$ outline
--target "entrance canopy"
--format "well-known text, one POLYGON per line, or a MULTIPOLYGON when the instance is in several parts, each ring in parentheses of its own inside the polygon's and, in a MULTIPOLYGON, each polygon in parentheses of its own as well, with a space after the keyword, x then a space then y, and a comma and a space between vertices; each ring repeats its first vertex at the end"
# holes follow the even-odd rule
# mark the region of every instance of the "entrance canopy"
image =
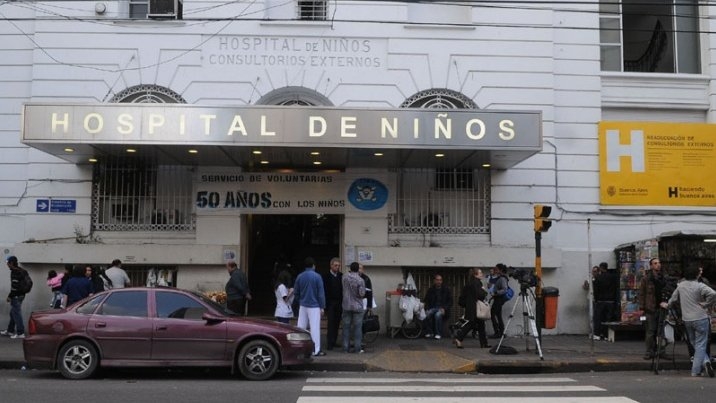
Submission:
POLYGON ((390 168, 417 167, 425 168, 468 169, 488 166, 498 169, 506 169, 542 150, 541 112, 533 112, 394 108, 390 109, 371 109, 287 106, 252 106, 230 107, 177 104, 33 104, 24 105, 22 143, 77 164, 93 162, 112 156, 132 154, 164 164, 211 166, 239 166, 249 169, 343 169, 349 167, 390 168))

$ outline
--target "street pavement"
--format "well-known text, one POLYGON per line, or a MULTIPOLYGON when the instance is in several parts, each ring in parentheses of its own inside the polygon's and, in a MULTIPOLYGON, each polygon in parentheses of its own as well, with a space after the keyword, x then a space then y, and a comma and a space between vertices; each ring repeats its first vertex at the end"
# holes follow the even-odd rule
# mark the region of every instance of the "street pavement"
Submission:
MULTIPOLYGON (((506 337, 503 343, 516 349, 517 355, 492 355, 488 349, 479 349, 479 341, 468 337, 464 340, 464 349, 457 349, 447 337, 440 340, 422 338, 408 339, 398 336, 392 338, 382 332, 374 342, 367 345, 364 354, 345 353, 340 349, 327 350, 325 356, 315 357, 311 363, 291 368, 296 370, 317 371, 374 371, 442 373, 466 373, 475 372, 497 374, 559 373, 601 371, 649 370, 652 361, 642 359, 645 349, 643 340, 632 339, 613 342, 605 341, 592 341, 585 335, 542 335, 542 360, 537 353, 534 338, 522 336, 506 337)), ((18 369, 25 366, 22 348, 22 340, 0 337, 0 369, 18 369)), ((688 353, 684 342, 677 342, 675 348, 672 344, 666 348, 670 358, 661 362, 662 369, 677 369, 684 370, 690 368, 688 353)), ((500 340, 490 339, 490 344, 494 346, 500 340)))

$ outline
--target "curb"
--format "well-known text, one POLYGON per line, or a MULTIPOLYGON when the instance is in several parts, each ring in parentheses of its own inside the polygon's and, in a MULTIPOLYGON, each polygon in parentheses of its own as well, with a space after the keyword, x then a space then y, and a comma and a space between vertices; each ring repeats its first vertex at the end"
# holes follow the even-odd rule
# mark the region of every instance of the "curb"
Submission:
MULTIPOLYGON (((542 362, 510 362, 490 360, 482 361, 477 360, 473 365, 462 366, 446 371, 438 371, 444 373, 473 373, 496 374, 542 374, 571 372, 576 373, 618 371, 651 371, 651 362, 617 361, 573 362, 560 361, 542 362)), ((319 363, 315 362, 311 364, 289 367, 290 370, 314 372, 391 372, 383 368, 373 366, 365 363, 347 363, 333 362, 319 363)), ((675 363, 669 362, 663 363, 662 370, 687 370, 691 368, 691 363, 686 361, 679 361, 675 363)), ((424 373, 429 371, 420 371, 424 373)))

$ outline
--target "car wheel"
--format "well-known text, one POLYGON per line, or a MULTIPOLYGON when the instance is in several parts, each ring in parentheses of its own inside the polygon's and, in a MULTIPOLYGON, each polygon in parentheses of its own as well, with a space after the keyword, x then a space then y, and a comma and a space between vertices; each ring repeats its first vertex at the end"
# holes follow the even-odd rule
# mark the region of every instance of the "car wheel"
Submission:
POLYGON ((84 379, 93 375, 98 366, 99 356, 94 346, 89 342, 82 340, 73 340, 64 345, 60 351, 58 358, 58 367, 61 374, 68 379, 84 379))
POLYGON ((239 370, 244 377, 249 380, 259 381, 269 379, 277 372, 279 365, 279 355, 275 347, 267 341, 263 340, 254 340, 249 342, 241 349, 237 359, 239 370))

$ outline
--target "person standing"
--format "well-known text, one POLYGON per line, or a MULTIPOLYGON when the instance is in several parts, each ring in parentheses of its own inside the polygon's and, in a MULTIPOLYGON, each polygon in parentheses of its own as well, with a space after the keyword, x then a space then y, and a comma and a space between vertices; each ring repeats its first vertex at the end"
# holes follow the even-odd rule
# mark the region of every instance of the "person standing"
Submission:
POLYGON ((462 342, 469 331, 477 329, 481 348, 485 348, 489 347, 485 331, 485 320, 477 318, 477 312, 476 305, 477 301, 483 301, 487 298, 487 293, 484 289, 482 284, 483 274, 480 268, 474 268, 470 270, 470 277, 467 282, 462 291, 463 300, 465 301, 465 319, 469 320, 466 325, 459 329, 453 342, 459 349, 463 348, 462 342))
POLYGON ((619 292, 619 276, 616 270, 610 269, 605 261, 599 264, 599 274, 593 279, 594 301, 593 324, 593 336, 595 340, 599 340, 606 339, 606 328, 602 323, 614 320, 616 311, 619 292))
POLYGON ((307 257, 304 262, 305 269, 302 273, 298 275, 294 284, 294 294, 299 303, 299 312, 297 326, 303 329, 310 329, 311 337, 314 343, 314 351, 313 356, 324 356, 326 353, 321 350, 320 337, 321 332, 320 325, 320 320, 326 306, 324 285, 321 277, 315 270, 315 260, 311 257, 307 257))
POLYGON ((122 263, 118 258, 112 261, 111 267, 104 271, 104 275, 109 279, 107 282, 108 288, 123 288, 131 286, 131 282, 125 270, 121 268, 122 263))
POLYGON ((343 291, 341 265, 340 259, 336 257, 331 259, 329 272, 323 276, 324 289, 325 291, 327 328, 326 345, 327 350, 331 350, 337 343, 338 330, 341 322, 342 315, 343 291))
POLYGON ((244 316, 246 311, 246 302, 252 298, 251 295, 246 274, 242 269, 238 268, 237 263, 233 261, 229 261, 225 264, 230 277, 226 284, 225 289, 227 296, 227 308, 234 313, 241 316, 244 316))
POLYGON ((502 309, 504 305, 508 300, 506 295, 508 287, 508 279, 506 275, 507 266, 502 263, 498 263, 495 267, 495 271, 497 276, 492 293, 491 320, 493 326, 494 334, 489 337, 492 338, 501 338, 505 331, 504 322, 502 314, 502 309))
POLYGON ((278 322, 285 323, 289 323, 291 318, 293 318, 292 304, 294 297, 294 288, 289 288, 292 281, 290 273, 284 270, 278 274, 274 290, 276 299, 275 317, 278 322))
POLYGON ((443 324, 443 318, 449 316, 450 309, 452 305, 452 295, 451 291, 448 287, 443 285, 443 279, 440 274, 436 274, 433 279, 433 284, 428 290, 425 297, 426 319, 428 325, 428 329, 425 337, 430 338, 441 339, 443 324))
POLYGON ((679 283, 668 301, 660 303, 661 308, 667 309, 679 304, 685 328, 689 338, 694 348, 694 354, 692 362, 691 376, 700 376, 704 369, 711 378, 715 376, 710 358, 707 354, 707 345, 711 331, 709 310, 716 305, 716 292, 710 287, 698 281, 699 269, 694 265, 688 265, 684 270, 684 280, 679 283))
POLYGON ((93 285, 91 280, 92 270, 91 266, 87 265, 87 266, 76 265, 73 269, 71 278, 64 284, 62 289, 63 297, 61 308, 67 307, 94 293, 93 285))
POLYGON ((363 300, 364 302, 364 310, 369 313, 372 313, 372 310, 375 306, 375 301, 373 297, 372 284, 370 277, 365 273, 365 269, 363 265, 359 263, 359 275, 363 280, 365 284, 366 291, 365 292, 365 296, 363 300))
POLYGON ((0 335, 4 336, 8 336, 14 339, 21 338, 25 338, 25 334, 24 323, 21 310, 25 295, 29 292, 32 287, 32 282, 27 271, 19 266, 17 257, 13 256, 7 256, 6 263, 11 272, 10 278, 11 280, 11 289, 6 300, 11 305, 10 314, 10 319, 6 330, 0 331, 0 335))
POLYGON ((64 277, 64 273, 58 273, 54 270, 49 270, 47 278, 47 285, 51 290, 53 294, 50 303, 50 308, 58 308, 61 304, 62 299, 62 295, 61 291, 64 277))
POLYGON ((642 310, 646 318, 645 325, 645 339, 646 351, 644 359, 652 359, 657 352, 656 342, 658 327, 658 311, 661 302, 665 302, 663 295, 663 291, 665 284, 665 279, 661 269, 660 259, 656 258, 652 258, 649 262, 649 266, 650 270, 642 277, 639 288, 638 301, 640 310, 642 310))
POLYGON ((350 270, 346 275, 342 277, 342 317, 343 327, 342 331, 343 339, 343 348, 344 352, 352 352, 363 353, 362 342, 362 325, 364 313, 363 302, 366 292, 365 281, 360 277, 359 270, 359 265, 356 261, 350 264, 350 270), (352 335, 353 340, 354 350, 350 350, 350 341, 352 335))

